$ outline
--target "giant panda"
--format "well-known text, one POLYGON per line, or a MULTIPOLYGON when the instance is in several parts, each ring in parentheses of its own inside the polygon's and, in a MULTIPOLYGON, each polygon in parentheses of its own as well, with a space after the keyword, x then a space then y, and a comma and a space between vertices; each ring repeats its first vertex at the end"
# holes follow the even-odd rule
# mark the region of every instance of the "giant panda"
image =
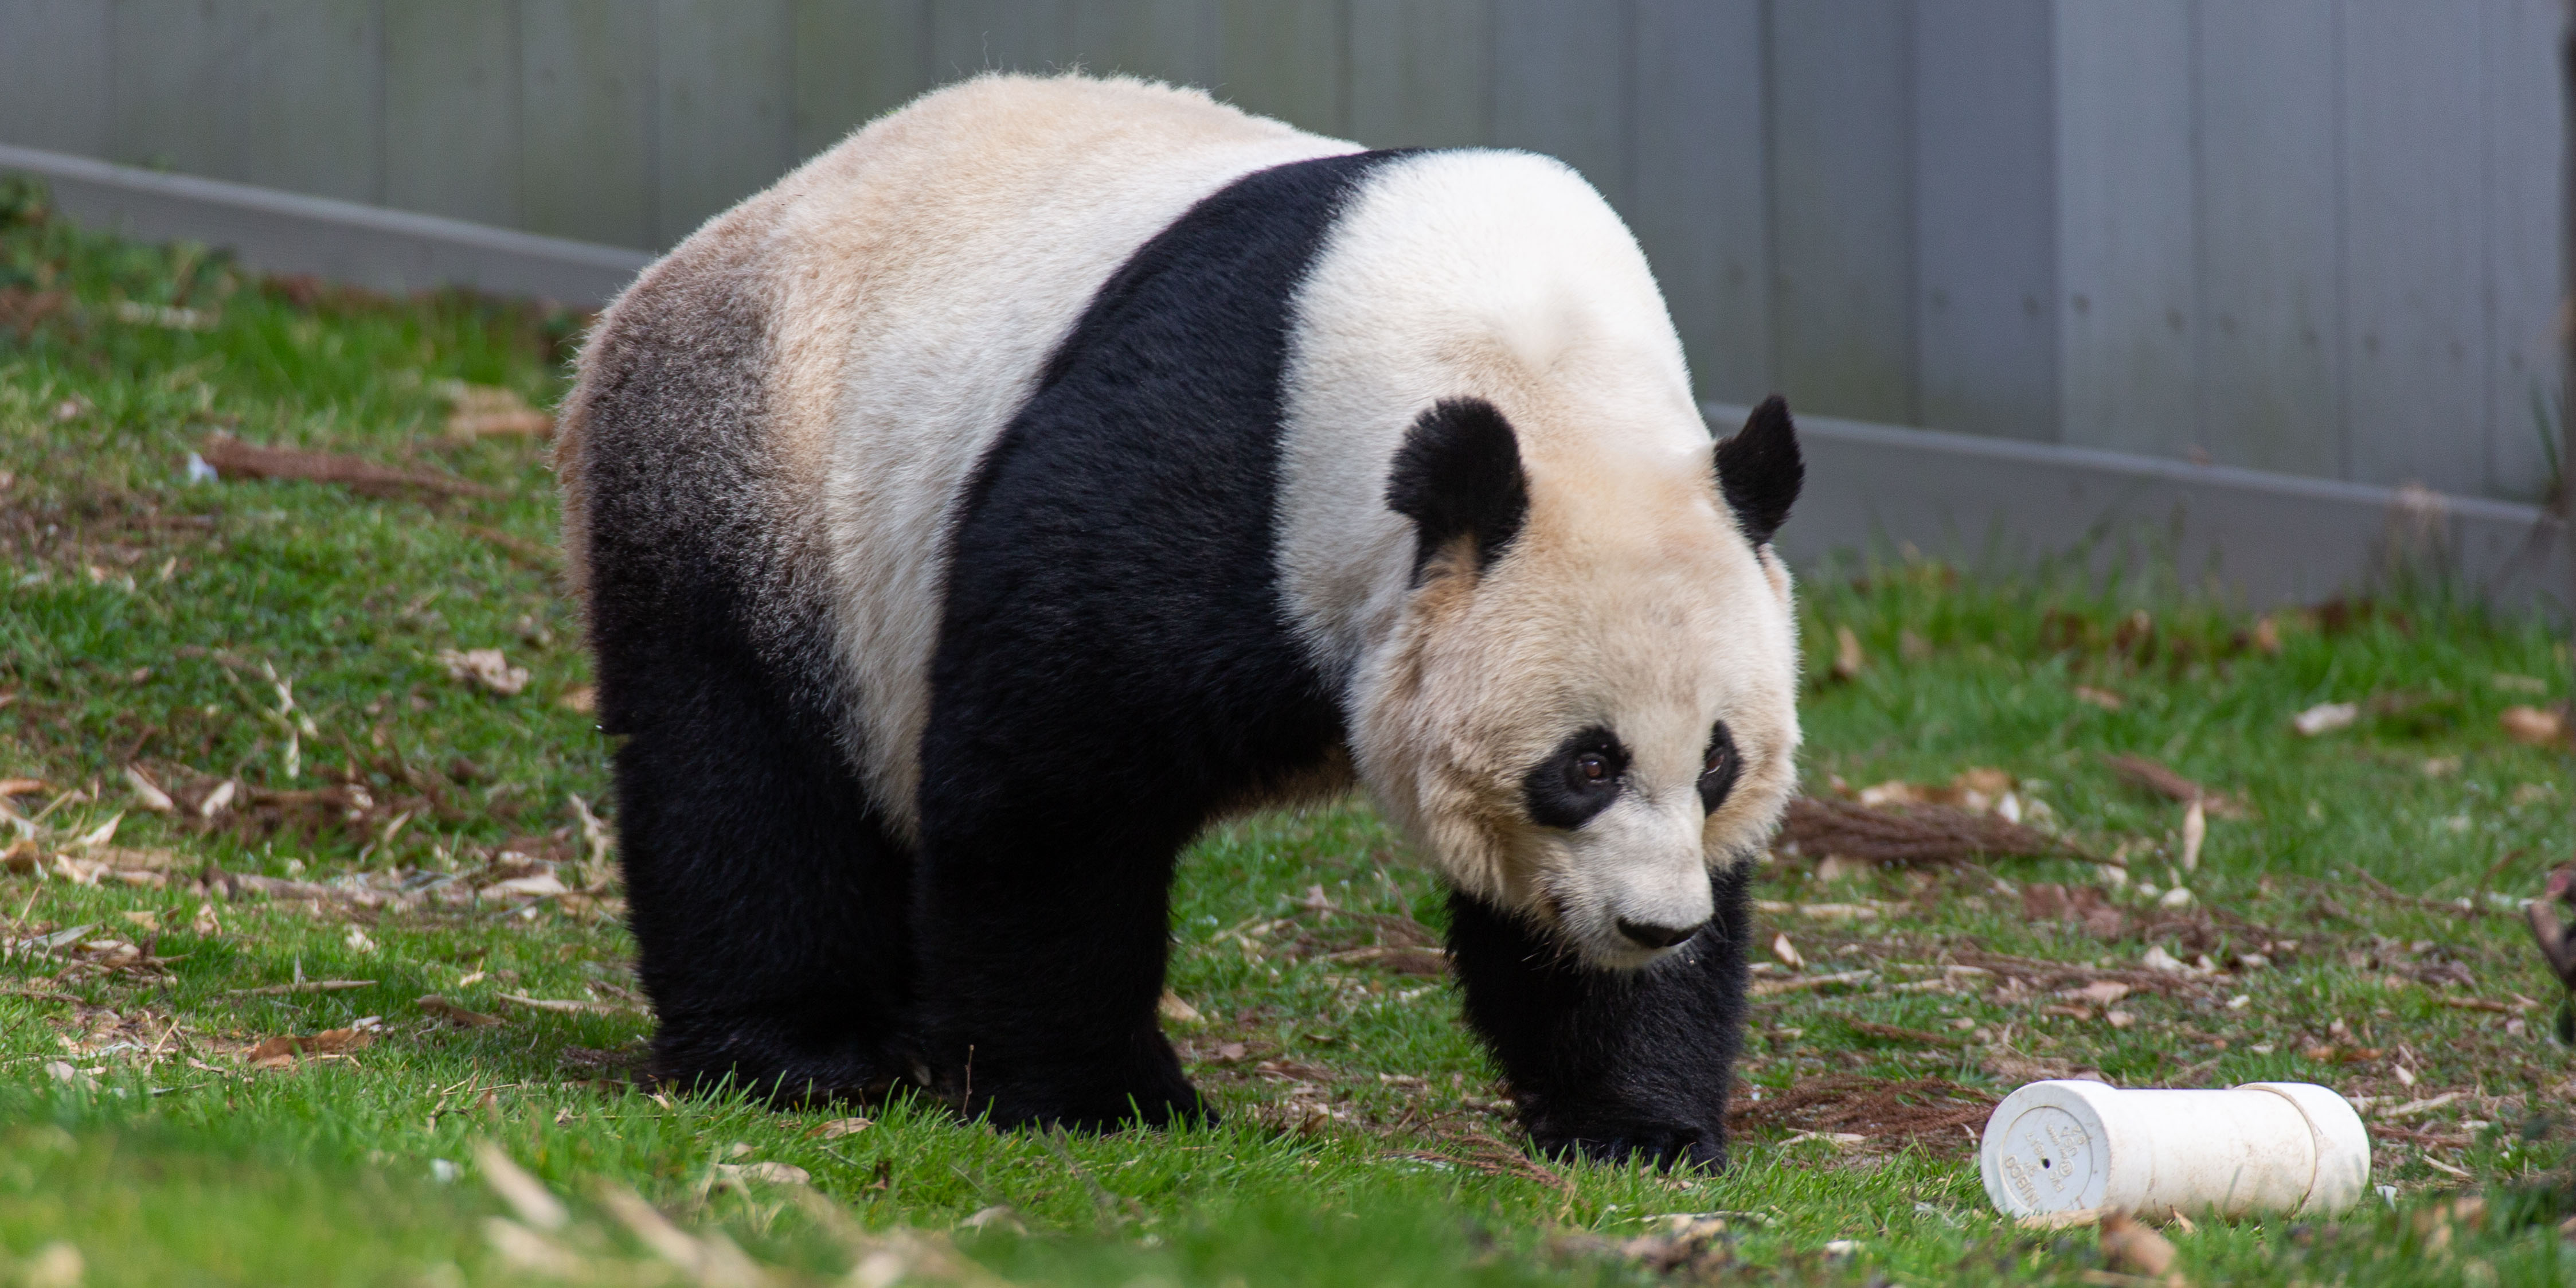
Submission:
POLYGON ((1496 1059, 1541 1150, 1722 1166, 1723 1119, 1744 1004, 1747 870, 1793 789, 1798 661, 1789 575, 1769 543, 1802 483, 1795 429, 1777 399, 1713 444, 1648 264, 1611 208, 1563 163, 1505 150, 1368 151, 1141 80, 991 75, 939 90, 883 118, 694 233, 606 308, 584 347, 558 430, 567 551, 587 612, 641 979, 659 1016, 650 1070, 671 1084, 746 1087, 781 1101, 870 1096, 910 1083, 994 1123, 1112 1127, 1210 1118, 1157 1024, 1176 853, 1213 818, 1363 788, 1453 889, 1449 946, 1466 1018, 1496 1059))

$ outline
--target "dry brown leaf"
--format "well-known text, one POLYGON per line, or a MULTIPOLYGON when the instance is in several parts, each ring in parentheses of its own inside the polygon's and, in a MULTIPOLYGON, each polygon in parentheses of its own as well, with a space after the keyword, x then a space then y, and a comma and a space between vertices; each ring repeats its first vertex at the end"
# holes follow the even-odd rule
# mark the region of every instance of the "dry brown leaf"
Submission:
POLYGON ((558 705, 567 710, 583 714, 593 714, 597 711, 596 686, 584 685, 566 691, 558 700, 558 705))
POLYGON ((531 674, 527 668, 510 665, 501 649, 441 650, 435 656, 452 680, 473 685, 503 696, 515 696, 527 686, 531 674))
POLYGON ((1865 667, 1866 659, 1862 647, 1854 631, 1849 626, 1837 626, 1835 630, 1836 654, 1831 670, 1832 677, 1841 681, 1851 681, 1865 667))
POLYGON ((1198 1010, 1168 988, 1162 994, 1157 1004, 1157 1013, 1164 1022, 1194 1025, 1204 1023, 1206 1019, 1198 1010))
POLYGON ((829 1121, 817 1128, 814 1134, 825 1140, 836 1139, 864 1131, 875 1125, 872 1120, 864 1117, 846 1117, 829 1121))
POLYGON ((432 994, 418 998, 417 1005, 424 1013, 460 1026, 470 1028, 488 1027, 504 1023, 500 1018, 470 1010, 440 995, 432 994))
POLYGON ((2525 705, 2516 705, 2505 708, 2498 720, 2509 738, 2519 743, 2541 746, 2560 744, 2567 739, 2567 725, 2563 712, 2555 708, 2541 708, 2525 705))
POLYGON ((2161 1234, 2124 1213, 2105 1215, 2100 1224, 2101 1249, 2107 1266, 2116 1272, 2162 1278, 2172 1269, 2176 1254, 2175 1246, 2161 1234))
POLYGON ((530 407, 516 391, 503 387, 469 384, 458 380, 440 383, 439 392, 451 403, 452 409, 445 426, 451 438, 468 441, 482 437, 513 435, 546 436, 553 431, 553 416, 530 407))
POLYGON ((2034 921, 2058 921, 2075 925, 2092 937, 2106 940, 2124 938, 2132 929, 2129 915, 2111 902, 2099 887, 2050 883, 2031 883, 2020 888, 2025 916, 2034 921))
POLYGON ((48 791, 48 785, 44 780, 33 778, 18 777, 14 778, 0 778, 0 798, 41 793, 48 791))
POLYGON ((146 775, 138 766, 128 765, 123 772, 139 803, 145 809, 160 813, 175 813, 176 805, 172 798, 146 775))
POLYGON ((2108 711, 2120 711, 2126 706, 2126 700, 2119 694, 2092 686, 2079 684, 2072 687, 2073 694, 2080 700, 2108 711))
POLYGON ((374 1038, 372 1032, 352 1027, 324 1031, 310 1035, 282 1035, 263 1040, 245 1053, 245 1057, 254 1068, 292 1067, 296 1056, 338 1054, 372 1045, 374 1038))

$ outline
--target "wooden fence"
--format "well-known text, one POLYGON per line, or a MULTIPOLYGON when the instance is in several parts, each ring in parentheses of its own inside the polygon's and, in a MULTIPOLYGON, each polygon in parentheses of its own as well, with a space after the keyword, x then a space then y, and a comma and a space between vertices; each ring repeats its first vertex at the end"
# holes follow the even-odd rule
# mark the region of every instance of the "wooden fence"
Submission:
POLYGON ((1026 0, 0 0, 0 141, 630 247, 658 248, 872 116, 934 85, 988 68, 1118 70, 1200 84, 1245 107, 1374 145, 1506 145, 1545 151, 1574 163, 1627 215, 1656 265, 1706 397, 1743 401, 1776 388, 1808 409, 1872 420, 2493 497, 2534 497, 2547 482, 2542 425, 2557 387, 2549 335, 2559 266, 2554 0, 1026 0))

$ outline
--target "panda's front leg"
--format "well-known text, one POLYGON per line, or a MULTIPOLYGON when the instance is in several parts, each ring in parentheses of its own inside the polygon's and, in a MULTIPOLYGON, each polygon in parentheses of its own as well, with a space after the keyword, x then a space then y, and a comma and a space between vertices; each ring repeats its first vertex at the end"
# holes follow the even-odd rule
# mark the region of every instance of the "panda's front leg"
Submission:
POLYGON ((1744 1018, 1750 866, 1738 864, 1713 875, 1716 915, 1697 935, 1644 969, 1628 972, 1588 967, 1536 927, 1463 894, 1453 894, 1450 944, 1469 1019, 1509 1079, 1533 1144, 1543 1153, 1719 1169, 1727 1162, 1725 1116, 1744 1018))
POLYGON ((1103 1131, 1140 1121, 1151 1126, 1212 1119, 1159 1028, 1157 1013, 1167 960, 1169 887, 1181 838, 1137 834, 1119 821, 997 805, 951 813, 923 839, 915 922, 920 972, 916 1033, 937 1093, 1000 1127, 1055 1124, 1103 1131))

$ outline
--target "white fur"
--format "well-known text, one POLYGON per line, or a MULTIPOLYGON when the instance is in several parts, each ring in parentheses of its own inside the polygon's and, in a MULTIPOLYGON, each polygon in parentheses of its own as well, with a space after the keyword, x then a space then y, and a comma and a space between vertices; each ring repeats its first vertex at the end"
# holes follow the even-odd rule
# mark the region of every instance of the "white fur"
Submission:
POLYGON ((1525 153, 1432 152, 1376 171, 1347 210, 1299 296, 1288 391, 1278 558, 1290 606, 1319 665, 1343 687, 1358 773, 1382 805, 1469 892, 1555 923, 1568 941, 1600 964, 1632 966, 1654 958, 1615 930, 1618 919, 1685 927, 1709 916, 1708 868, 1755 847, 1774 823, 1794 779, 1796 646, 1787 585, 1743 539, 1715 486, 1711 441, 1694 405, 1679 345, 1641 252, 1600 197, 1564 165, 1525 153), (1531 514, 1517 544, 1479 578, 1465 555, 1436 562, 1421 589, 1410 588, 1414 533, 1384 502, 1385 479, 1406 428, 1432 402, 1462 395, 1491 400, 1515 425, 1531 492, 1531 514), (1564 833, 1531 825, 1520 802, 1522 776, 1569 734, 1593 723, 1613 729, 1635 756, 1620 801, 1580 829, 1564 833), (1746 766, 1733 796, 1705 817, 1694 787, 1712 722, 1726 720, 1746 766))
POLYGON ((1217 104, 1201 93, 1122 79, 988 77, 931 95, 863 131, 787 183, 817 171, 782 239, 797 247, 786 331, 802 331, 808 369, 836 377, 801 399, 823 442, 822 526, 841 654, 856 698, 851 749, 879 806, 908 834, 917 824, 918 751, 929 704, 928 670, 941 619, 947 538, 965 479, 1032 390, 1038 371, 1106 279, 1144 243, 1199 200, 1256 169, 1359 149, 1217 104))

